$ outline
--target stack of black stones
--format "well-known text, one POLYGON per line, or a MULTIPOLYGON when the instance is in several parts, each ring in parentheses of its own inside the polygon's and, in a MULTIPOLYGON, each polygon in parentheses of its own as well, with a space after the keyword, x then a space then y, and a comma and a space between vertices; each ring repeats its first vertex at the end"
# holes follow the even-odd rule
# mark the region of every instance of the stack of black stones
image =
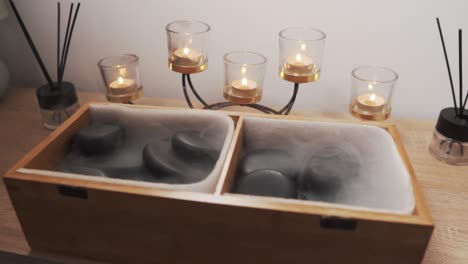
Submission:
POLYGON ((358 177, 360 172, 361 163, 357 157, 349 153, 338 147, 328 146, 330 147, 324 147, 312 154, 305 166, 297 163, 295 159, 286 151, 278 149, 257 149, 249 151, 245 154, 239 164, 237 172, 237 179, 234 188, 235 193, 285 198, 291 198, 332 202, 336 201, 338 194, 346 184, 358 177))
POLYGON ((104 123, 94 123, 79 130, 72 140, 72 154, 76 157, 85 157, 76 161, 71 159, 57 169, 61 171, 96 176, 134 180, 178 184, 194 183, 202 180, 210 174, 218 158, 220 150, 213 147, 202 135, 199 131, 190 130, 178 131, 168 138, 149 142, 143 148, 140 153, 142 156, 141 163, 134 166, 121 166, 117 164, 111 165, 101 165, 98 161, 106 157, 114 157, 126 148, 126 132, 120 125, 104 123))

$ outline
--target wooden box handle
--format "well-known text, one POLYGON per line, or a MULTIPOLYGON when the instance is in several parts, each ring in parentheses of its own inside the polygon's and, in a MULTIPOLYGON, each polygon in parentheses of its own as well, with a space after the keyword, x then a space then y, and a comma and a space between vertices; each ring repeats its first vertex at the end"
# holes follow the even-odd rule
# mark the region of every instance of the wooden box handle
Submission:
POLYGON ((88 193, 87 189, 80 187, 71 186, 63 185, 58 185, 56 186, 59 193, 60 194, 64 196, 70 197, 83 199, 87 199, 88 197, 88 193))
POLYGON ((343 218, 334 216, 322 216, 320 219, 320 227, 326 229, 336 229, 350 231, 355 230, 357 227, 357 220, 347 218, 343 218))

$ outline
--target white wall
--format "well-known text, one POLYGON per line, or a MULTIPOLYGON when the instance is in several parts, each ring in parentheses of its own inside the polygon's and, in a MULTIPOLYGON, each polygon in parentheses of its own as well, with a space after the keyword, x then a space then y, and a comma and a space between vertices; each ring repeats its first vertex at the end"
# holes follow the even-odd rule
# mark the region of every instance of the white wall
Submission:
MULTIPOLYGON (((286 27, 304 25, 318 28, 328 33, 321 79, 315 83, 302 85, 295 107, 299 109, 340 112, 347 111, 350 86, 350 72, 356 66, 373 64, 389 67, 398 72, 400 76, 394 100, 394 116, 436 118, 440 109, 452 104, 445 64, 435 21, 436 16, 441 17, 455 80, 458 80, 457 68, 457 28, 465 28, 465 54, 468 54, 468 1, 432 0, 390 0, 386 1, 368 0, 301 0, 274 1, 260 0, 238 0, 232 1, 200 0, 196 1, 116 0, 82 0, 82 6, 76 26, 64 79, 74 82, 80 90, 103 91, 96 63, 102 57, 124 53, 132 53, 140 55, 144 88, 147 96, 170 98, 183 98, 180 86, 180 75, 170 71, 167 67, 167 55, 165 25, 174 20, 189 18, 205 21, 212 26, 208 70, 192 77, 202 95, 212 102, 222 100, 222 55, 231 50, 250 50, 262 53, 269 59, 266 76, 263 104, 280 107, 289 99, 293 84, 281 80, 278 75, 278 31, 286 27)), ((0 22, 0 56, 9 66, 13 85, 36 87, 45 82, 11 11, 9 18, 0 22)), ((56 0, 15 0, 28 28, 50 71, 55 73, 56 35, 56 0)), ((468 91, 468 62, 465 58, 465 77, 468 91)), ((68 1, 62 1, 62 6, 67 6, 68 1)))

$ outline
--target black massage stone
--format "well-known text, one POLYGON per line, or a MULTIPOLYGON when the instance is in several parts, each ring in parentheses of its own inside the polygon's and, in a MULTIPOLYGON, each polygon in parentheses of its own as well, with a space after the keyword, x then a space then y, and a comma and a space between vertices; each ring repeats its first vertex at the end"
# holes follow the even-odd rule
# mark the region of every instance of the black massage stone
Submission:
POLYGON ((255 171, 241 177, 237 182, 235 190, 236 193, 246 194, 262 196, 266 196, 286 198, 296 198, 296 184, 290 177, 286 176, 278 171, 265 169, 255 171))
POLYGON ((178 178, 177 182, 182 182, 186 183, 199 181, 205 178, 210 173, 214 166, 215 162, 213 159, 206 155, 195 155, 182 152, 177 152, 173 150, 171 141, 167 140, 158 140, 160 141, 153 142, 146 145, 143 150, 143 161, 146 168, 157 178, 167 178, 164 182, 172 180, 166 177, 178 178))
POLYGON ((102 154, 109 153, 113 151, 119 146, 123 143, 124 137, 124 131, 122 127, 115 125, 109 124, 95 123, 90 125, 79 130, 74 139, 75 143, 81 151, 88 155, 95 154, 102 154))
POLYGON ((143 161, 146 167, 157 176, 170 175, 180 175, 183 173, 178 163, 174 162, 170 148, 169 144, 165 141, 162 140, 157 142, 151 143, 146 145, 143 150, 143 161))
POLYGON ((355 154, 336 147, 327 147, 315 153, 310 159, 302 175, 299 179, 299 188, 303 191, 307 191, 327 196, 338 191, 344 183, 359 176, 361 165, 359 158, 355 154))
POLYGON ((238 175, 243 176, 251 173, 258 170, 268 169, 277 171, 290 178, 295 179, 298 173, 298 166, 296 162, 287 152, 277 149, 258 149, 249 152, 244 156, 240 163, 238 167, 238 175))
POLYGON ((218 151, 212 148, 208 140, 201 136, 200 132, 196 131, 182 131, 176 133, 172 138, 172 146, 174 151, 178 154, 188 158, 195 159, 206 159, 208 158, 217 159, 219 155, 218 151))

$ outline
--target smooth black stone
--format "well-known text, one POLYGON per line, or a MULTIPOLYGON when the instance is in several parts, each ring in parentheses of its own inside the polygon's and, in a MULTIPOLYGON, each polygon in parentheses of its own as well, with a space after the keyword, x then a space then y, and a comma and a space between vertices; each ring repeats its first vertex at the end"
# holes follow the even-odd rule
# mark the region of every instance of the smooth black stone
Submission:
POLYGON ((143 161, 146 167, 157 176, 172 175, 179 175, 183 174, 177 164, 170 161, 171 160, 169 156, 170 152, 166 145, 162 142, 151 143, 146 145, 143 150, 143 161))
POLYGON ((65 167, 60 169, 61 171, 71 173, 80 174, 84 175, 95 176, 106 177, 106 176, 105 172, 99 169, 87 167, 75 166, 67 166, 65 167))
POLYGON ((177 154, 182 155, 187 158, 196 159, 204 159, 211 158, 215 160, 218 158, 219 154, 217 150, 212 147, 208 140, 201 136, 200 132, 196 131, 182 131, 176 133, 172 138, 172 146, 174 150, 177 154))
POLYGON ((357 178, 360 174, 361 164, 359 157, 356 157, 356 154, 337 147, 328 147, 316 152, 310 159, 301 177, 299 177, 299 189, 303 192, 311 192, 326 197, 330 197, 342 187, 344 183, 357 178))
POLYGON ((95 154, 100 154, 109 153, 115 150, 119 146, 123 143, 124 137, 124 131, 122 127, 115 125, 109 124, 95 123, 90 125, 79 130, 75 136, 74 141, 77 147, 83 152, 88 155, 95 154))
POLYGON ((235 190, 236 194, 237 193, 264 196, 279 197, 284 198, 292 198, 296 197, 296 185, 294 181, 289 177, 285 175, 278 171, 270 170, 257 170, 246 175, 238 180, 235 190))
POLYGON ((176 153, 172 148, 171 141, 167 140, 162 140, 150 143, 145 146, 143 150, 143 161, 146 168, 152 173, 154 177, 159 178, 169 177, 178 178, 184 177, 188 179, 178 180, 184 182, 196 182, 205 179, 213 168, 215 163, 212 159, 207 156, 201 156, 194 160, 191 155, 187 155, 183 153, 176 153))
POLYGON ((251 173, 255 171, 260 170, 266 169, 273 170, 280 172, 284 175, 290 177, 291 179, 295 179, 298 173, 298 165, 296 161, 286 152, 278 149, 258 149, 249 152, 243 157, 238 167, 238 175, 243 176, 251 173))

